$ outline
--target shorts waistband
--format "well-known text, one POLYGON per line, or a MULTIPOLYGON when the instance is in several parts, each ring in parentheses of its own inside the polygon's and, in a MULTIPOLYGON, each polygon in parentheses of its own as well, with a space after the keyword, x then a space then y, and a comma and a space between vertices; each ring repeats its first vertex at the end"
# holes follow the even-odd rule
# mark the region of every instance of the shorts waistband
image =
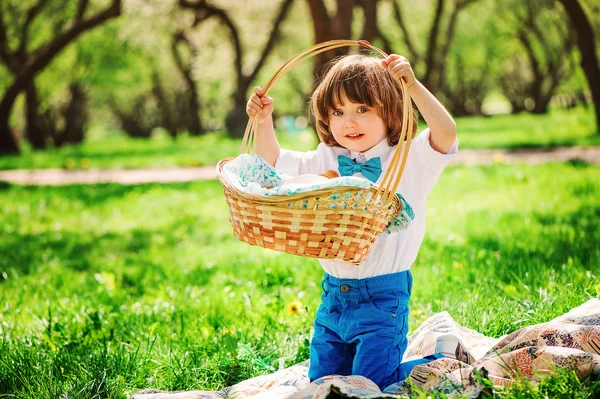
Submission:
POLYGON ((410 270, 403 270, 405 271, 361 279, 348 279, 338 278, 326 273, 322 285, 324 290, 334 292, 342 292, 349 296, 353 293, 359 294, 361 289, 365 289, 372 293, 391 291, 405 291, 409 296, 412 290, 412 276, 410 270))

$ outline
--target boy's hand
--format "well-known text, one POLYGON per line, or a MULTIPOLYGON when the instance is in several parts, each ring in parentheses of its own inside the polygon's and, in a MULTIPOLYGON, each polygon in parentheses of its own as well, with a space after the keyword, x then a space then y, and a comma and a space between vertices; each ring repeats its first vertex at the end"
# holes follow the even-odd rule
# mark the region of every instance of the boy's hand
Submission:
POLYGON ((405 81, 407 89, 411 87, 416 83, 416 78, 414 73, 409 62, 405 57, 394 54, 390 54, 386 59, 381 61, 382 66, 388 71, 393 78, 399 81, 401 78, 405 81))
POLYGON ((272 98, 268 97, 264 97, 264 93, 261 87, 255 86, 254 93, 248 101, 246 110, 249 117, 254 116, 260 114, 259 118, 259 123, 264 123, 267 119, 272 113, 274 108, 274 102, 272 98))

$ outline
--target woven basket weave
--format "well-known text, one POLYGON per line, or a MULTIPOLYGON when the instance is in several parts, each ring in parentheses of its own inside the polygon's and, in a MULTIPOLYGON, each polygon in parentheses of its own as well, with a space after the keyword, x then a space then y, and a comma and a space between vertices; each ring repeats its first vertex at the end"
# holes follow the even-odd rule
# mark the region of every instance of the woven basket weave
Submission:
MULTIPOLYGON (((223 174, 223 168, 233 157, 222 159, 217 166, 217 173, 224 190, 234 234, 237 238, 252 245, 306 257, 332 260, 357 265, 363 262, 376 238, 382 233, 392 218, 399 214, 402 206, 396 192, 406 161, 412 137, 406 133, 412 131, 412 106, 404 83, 401 79, 403 99, 403 120, 408 122, 403 125, 399 143, 406 141, 406 145, 399 144, 381 184, 367 189, 352 187, 337 187, 286 196, 260 196, 241 191, 232 185, 223 174)), ((369 48, 387 57, 386 53, 365 41, 334 40, 315 45, 299 53, 286 62, 267 83, 263 88, 265 96, 277 80, 297 64, 319 53, 339 47, 358 46, 369 48)), ((258 124, 258 116, 249 118, 240 153, 250 153, 253 137, 258 124)))

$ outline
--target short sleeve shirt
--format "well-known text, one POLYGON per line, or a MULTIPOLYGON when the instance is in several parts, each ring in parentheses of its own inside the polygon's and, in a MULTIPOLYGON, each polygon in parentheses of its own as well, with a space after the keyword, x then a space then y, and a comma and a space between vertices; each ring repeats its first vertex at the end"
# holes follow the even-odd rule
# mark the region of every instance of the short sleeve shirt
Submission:
MULTIPOLYGON (((451 149, 445 154, 439 153, 431 147, 429 139, 430 131, 428 127, 412 140, 404 171, 397 190, 404 197, 414 210, 415 218, 406 230, 396 233, 379 235, 366 258, 359 266, 327 260, 319 259, 320 264, 327 273, 339 278, 361 279, 408 270, 416 258, 425 234, 426 200, 445 167, 455 158, 458 150, 458 140, 455 141, 451 149)), ((321 142, 315 151, 301 152, 282 149, 274 167, 292 176, 307 174, 320 174, 332 170, 338 172, 338 155, 348 156, 361 164, 374 157, 380 157, 383 171, 376 184, 380 184, 398 146, 391 146, 386 139, 364 153, 353 152, 347 149, 338 147, 329 147, 321 142)), ((354 175, 362 177, 359 172, 354 175)))

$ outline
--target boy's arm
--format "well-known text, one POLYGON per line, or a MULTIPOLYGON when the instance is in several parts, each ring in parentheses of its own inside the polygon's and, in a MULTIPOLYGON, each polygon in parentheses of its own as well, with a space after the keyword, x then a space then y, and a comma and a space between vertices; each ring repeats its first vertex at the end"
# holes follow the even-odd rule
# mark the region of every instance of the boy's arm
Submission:
POLYGON ((450 150, 456 138, 456 126, 455 122, 451 116, 441 103, 417 79, 415 83, 407 90, 430 129, 430 143, 432 148, 437 151, 444 154, 450 150))
POLYGON ((451 149, 456 137, 456 125, 453 119, 444 107, 416 78, 408 60, 404 57, 395 54, 391 54, 384 60, 382 60, 382 66, 390 73, 393 78, 400 80, 404 80, 409 93, 427 124, 430 130, 430 143, 432 148, 438 152, 445 154, 451 149))
POLYGON ((268 115, 263 121, 259 121, 257 128, 254 134, 254 145, 253 147, 254 153, 260 156, 268 162, 271 166, 275 167, 275 164, 280 154, 281 148, 279 144, 275 133, 272 115, 268 115))
POLYGON ((280 147, 275 133, 272 115, 274 107, 274 103, 273 99, 269 97, 265 97, 262 88, 256 86, 254 92, 248 101, 246 110, 249 117, 256 116, 259 120, 254 136, 254 142, 253 147, 254 153, 260 156, 267 161, 273 168, 280 154, 280 147))

